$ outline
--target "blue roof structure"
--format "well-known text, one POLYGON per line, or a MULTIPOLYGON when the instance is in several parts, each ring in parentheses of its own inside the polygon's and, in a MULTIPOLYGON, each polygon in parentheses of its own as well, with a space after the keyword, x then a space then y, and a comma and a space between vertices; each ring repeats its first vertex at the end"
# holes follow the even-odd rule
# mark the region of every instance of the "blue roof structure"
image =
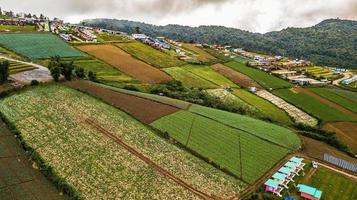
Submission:
POLYGON ((285 180, 286 176, 285 174, 279 173, 278 172, 276 173, 271 177, 278 180, 285 180))
POLYGON ((284 200, 297 200, 295 198, 289 197, 285 197, 284 200))
POLYGON ((285 174, 290 174, 292 171, 292 169, 285 167, 281 167, 278 171, 285 174))
POLYGON ((289 160, 289 161, 297 163, 301 163, 304 159, 303 158, 293 157, 289 160))
POLYGON ((287 164, 286 162, 284 166, 291 168, 295 168, 300 164, 293 162, 287 162, 287 164))
POLYGON ((279 183, 271 179, 268 179, 265 183, 266 186, 273 187, 274 188, 279 186, 279 183))
POLYGON ((305 193, 310 195, 318 199, 320 199, 322 195, 322 191, 318 190, 315 188, 302 184, 298 184, 297 187, 299 190, 299 192, 305 193))

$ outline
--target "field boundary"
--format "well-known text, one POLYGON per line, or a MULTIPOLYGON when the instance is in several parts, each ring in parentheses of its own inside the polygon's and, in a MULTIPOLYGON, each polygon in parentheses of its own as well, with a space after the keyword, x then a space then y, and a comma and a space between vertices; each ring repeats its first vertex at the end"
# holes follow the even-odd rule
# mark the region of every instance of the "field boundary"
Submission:
POLYGON ((124 148, 129 152, 141 160, 161 174, 166 177, 170 179, 186 189, 203 199, 215 199, 215 198, 195 188, 187 183, 181 179, 172 174, 154 162, 149 158, 139 152, 124 142, 119 138, 102 127, 97 123, 88 117, 85 121, 87 123, 109 138, 124 148))

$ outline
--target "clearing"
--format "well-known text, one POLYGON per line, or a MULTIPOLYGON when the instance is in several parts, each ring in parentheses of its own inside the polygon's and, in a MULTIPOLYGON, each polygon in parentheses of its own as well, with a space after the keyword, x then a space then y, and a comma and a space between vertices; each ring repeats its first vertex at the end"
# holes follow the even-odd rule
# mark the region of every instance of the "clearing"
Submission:
POLYGON ((248 76, 259 83, 262 86, 267 89, 289 88, 293 86, 292 84, 284 80, 274 76, 262 71, 261 70, 246 66, 247 65, 242 63, 236 62, 230 62, 225 64, 226 65, 231 68, 240 72, 248 76))
POLYGON ((0 45, 1 45, 11 50, 32 60, 37 59, 44 59, 49 58, 54 56, 58 56, 66 58, 80 57, 84 57, 85 55, 79 51, 65 43, 65 42, 56 36, 52 34, 48 33, 7 33, 5 34, 0 34, 0 45))
POLYGON ((242 87, 247 88, 252 87, 261 88, 261 86, 255 81, 248 76, 232 69, 222 64, 216 64, 210 67, 212 68, 219 73, 228 78, 235 83, 242 87))
POLYGON ((162 68, 177 67, 181 66, 185 64, 185 62, 181 61, 177 58, 169 54, 165 53, 165 50, 160 51, 160 50, 155 49, 152 47, 142 43, 138 42, 128 42, 130 43, 125 43, 115 44, 119 47, 134 57, 147 63, 158 68, 162 68))
POLYGON ((130 55, 119 48, 109 44, 104 45, 88 45, 78 46, 79 49, 115 67, 119 70, 139 80, 143 81, 147 83, 159 83, 171 81, 172 79, 170 76, 156 68, 134 58, 130 55))
POLYGON ((230 198, 235 196, 247 185, 204 162, 185 151, 167 142, 127 114, 97 99, 72 89, 56 84, 52 85, 38 86, 12 95, 0 100, 0 110, 17 128, 28 145, 30 145, 64 182, 70 185, 85 199, 171 199, 173 195, 178 199, 198 199, 201 195, 216 196, 220 198, 230 198))

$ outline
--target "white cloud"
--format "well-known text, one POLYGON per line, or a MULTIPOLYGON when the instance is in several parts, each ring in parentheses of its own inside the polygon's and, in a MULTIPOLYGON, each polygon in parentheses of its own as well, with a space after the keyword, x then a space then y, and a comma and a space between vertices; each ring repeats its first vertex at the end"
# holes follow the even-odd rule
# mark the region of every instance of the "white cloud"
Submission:
POLYGON ((55 17, 59 17, 71 22, 77 22, 87 18, 113 18, 134 20, 163 25, 168 24, 178 24, 195 26, 202 25, 221 25, 243 29, 258 32, 264 32, 278 30, 290 26, 304 27, 313 25, 327 18, 338 18, 357 19, 357 0, 101 0, 97 1, 79 0, 16 0, 0 0, 1 5, 5 9, 11 9, 15 11, 31 12, 39 14, 43 13, 48 16, 55 17))

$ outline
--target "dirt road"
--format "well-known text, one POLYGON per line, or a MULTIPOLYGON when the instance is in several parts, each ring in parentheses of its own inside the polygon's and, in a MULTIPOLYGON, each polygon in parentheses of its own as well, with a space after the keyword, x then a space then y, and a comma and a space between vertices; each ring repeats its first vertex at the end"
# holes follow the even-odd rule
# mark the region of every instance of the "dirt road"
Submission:
POLYGON ((333 85, 339 85, 341 81, 351 78, 353 75, 351 72, 347 72, 343 73, 344 77, 336 80, 334 82, 333 80, 333 85))

